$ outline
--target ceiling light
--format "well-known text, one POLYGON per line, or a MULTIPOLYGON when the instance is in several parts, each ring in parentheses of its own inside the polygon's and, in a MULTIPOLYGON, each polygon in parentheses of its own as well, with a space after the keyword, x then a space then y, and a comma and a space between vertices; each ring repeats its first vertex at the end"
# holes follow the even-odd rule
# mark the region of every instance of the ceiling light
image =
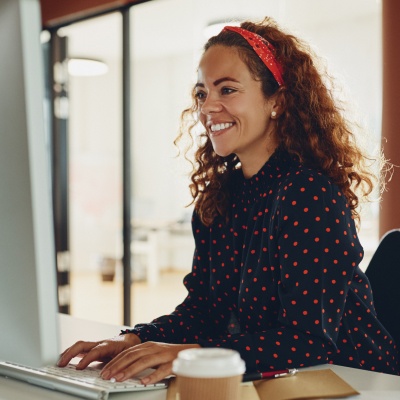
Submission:
POLYGON ((68 73, 73 76, 98 76, 107 73, 108 69, 107 64, 102 61, 93 59, 83 58, 70 58, 68 62, 68 73))

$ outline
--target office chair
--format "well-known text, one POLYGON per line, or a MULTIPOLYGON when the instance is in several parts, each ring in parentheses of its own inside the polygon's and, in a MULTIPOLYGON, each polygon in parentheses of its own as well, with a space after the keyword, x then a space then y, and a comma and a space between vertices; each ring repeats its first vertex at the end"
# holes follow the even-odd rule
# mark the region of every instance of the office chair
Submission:
POLYGON ((397 345, 400 346, 400 229, 395 229, 387 232, 382 238, 365 272, 370 282, 373 293, 375 307, 377 312, 378 318, 387 329, 394 339, 397 345))

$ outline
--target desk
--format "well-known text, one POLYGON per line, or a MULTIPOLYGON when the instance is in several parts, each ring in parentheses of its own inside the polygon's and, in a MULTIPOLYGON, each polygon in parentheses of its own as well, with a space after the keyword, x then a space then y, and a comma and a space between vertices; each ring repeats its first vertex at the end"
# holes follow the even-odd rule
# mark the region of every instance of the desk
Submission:
MULTIPOLYGON (((317 367, 305 368, 305 370, 314 370, 330 368, 357 390, 361 393, 361 395, 349 397, 346 399, 357 400, 400 400, 400 377, 345 367, 332 365, 322 365, 317 367)), ((64 349, 78 340, 97 340, 117 335, 120 327, 75 318, 70 316, 60 314, 61 348, 64 349)), ((24 383, 0 377, 0 400, 76 400, 76 397, 40 388, 24 383)), ((140 392, 125 394, 115 394, 110 396, 110 400, 166 400, 166 390, 155 390, 157 391, 140 392)))

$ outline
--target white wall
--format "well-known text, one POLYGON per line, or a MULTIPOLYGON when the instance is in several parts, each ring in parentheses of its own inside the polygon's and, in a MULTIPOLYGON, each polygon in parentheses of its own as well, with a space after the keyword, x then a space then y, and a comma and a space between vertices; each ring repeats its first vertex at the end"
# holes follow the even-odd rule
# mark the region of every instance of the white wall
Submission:
POLYGON ((192 53, 185 53, 180 55, 136 60, 133 64, 133 78, 132 90, 133 98, 132 119, 133 141, 132 145, 134 201, 133 208, 136 217, 158 220, 172 220, 181 218, 189 201, 188 182, 187 178, 188 166, 176 158, 177 150, 173 143, 178 133, 180 114, 183 109, 189 105, 191 86, 193 82, 192 53))

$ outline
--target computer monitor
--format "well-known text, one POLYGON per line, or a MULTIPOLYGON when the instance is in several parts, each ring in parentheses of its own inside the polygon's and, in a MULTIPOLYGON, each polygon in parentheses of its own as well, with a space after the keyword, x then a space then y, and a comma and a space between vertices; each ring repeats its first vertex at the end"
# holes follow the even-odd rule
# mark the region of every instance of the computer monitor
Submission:
POLYGON ((52 363, 56 360, 58 351, 57 301, 56 272, 49 161, 49 144, 45 134, 44 115, 44 73, 40 42, 41 21, 39 0, 0 0, 0 327, 0 360, 11 361, 33 366, 52 363))

